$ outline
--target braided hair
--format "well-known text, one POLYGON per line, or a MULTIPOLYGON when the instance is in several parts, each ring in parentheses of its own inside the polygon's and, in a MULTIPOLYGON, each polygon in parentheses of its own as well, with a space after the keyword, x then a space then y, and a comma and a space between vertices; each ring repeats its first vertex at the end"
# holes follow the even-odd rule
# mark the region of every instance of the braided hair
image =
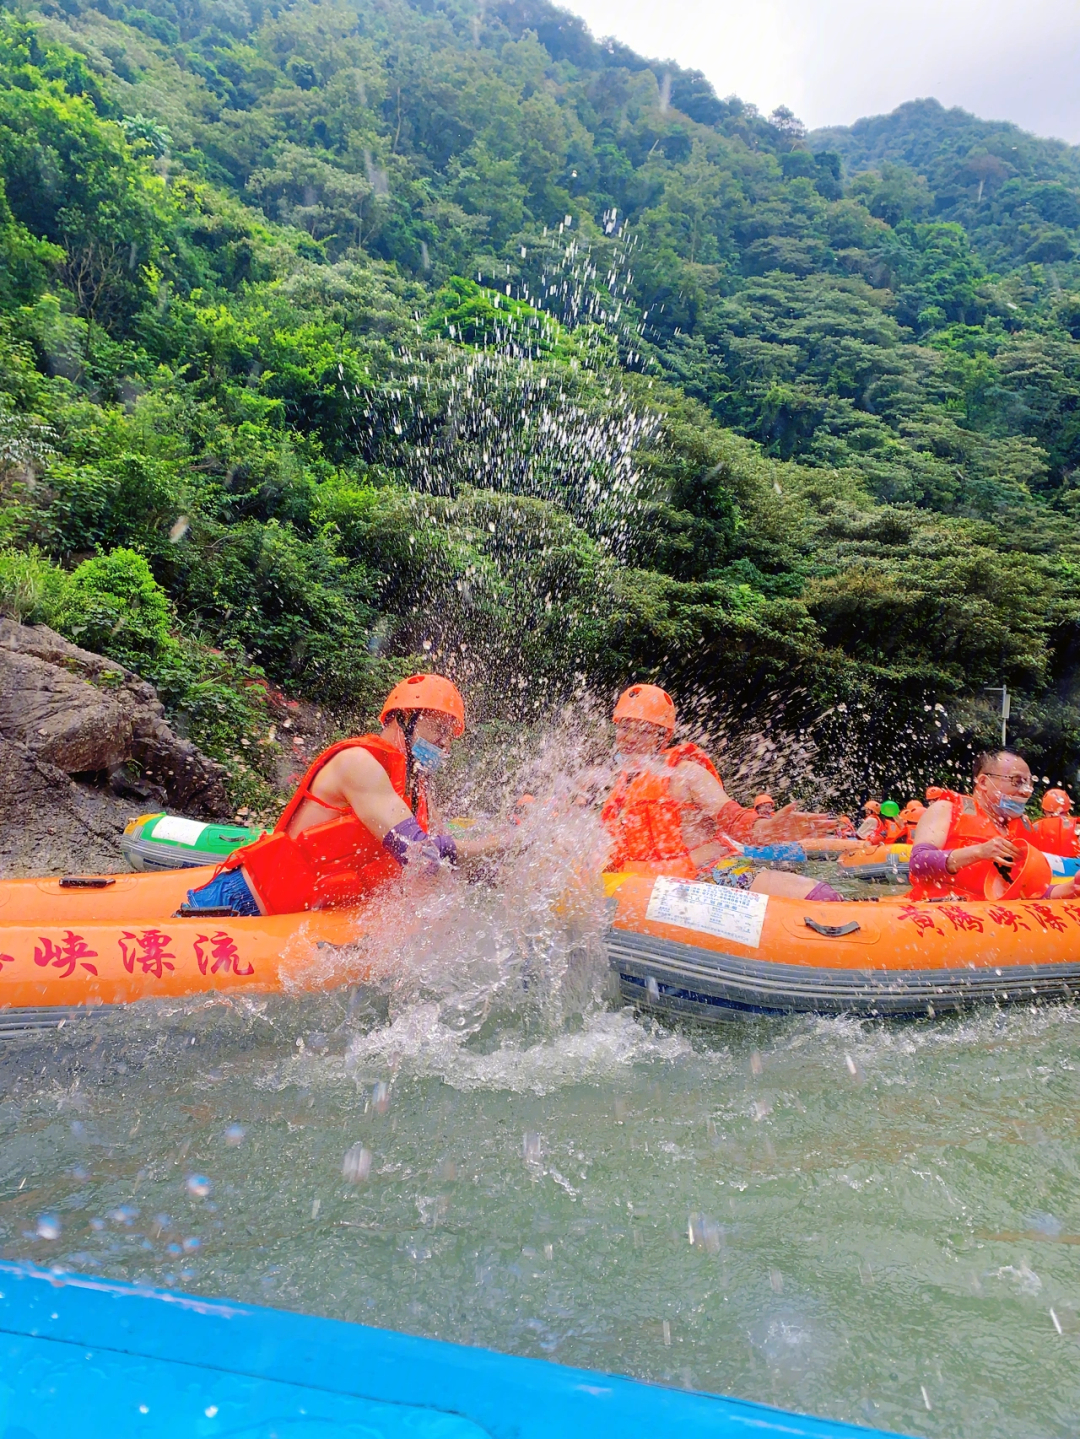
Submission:
POLYGON ((420 800, 421 773, 413 755, 412 742, 415 729, 423 714, 423 710, 393 710, 386 715, 385 724, 396 722, 404 733, 407 765, 406 772, 406 799, 414 813, 420 800))

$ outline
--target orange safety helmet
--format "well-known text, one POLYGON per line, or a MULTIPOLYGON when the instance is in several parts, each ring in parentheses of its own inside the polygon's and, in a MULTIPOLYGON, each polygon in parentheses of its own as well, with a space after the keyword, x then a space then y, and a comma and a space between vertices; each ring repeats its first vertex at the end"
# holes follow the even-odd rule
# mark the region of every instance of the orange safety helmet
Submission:
POLYGON ((673 732, 676 721, 676 709, 671 697, 662 689, 652 684, 636 684, 624 691, 617 701, 613 715, 613 721, 636 720, 655 725, 673 732))
POLYGON ((1053 788, 1046 791, 1042 797, 1041 806, 1045 815, 1064 815, 1069 813, 1072 808, 1072 801, 1067 792, 1059 788, 1053 788))
POLYGON ((911 800, 901 811, 899 817, 908 822, 917 821, 926 811, 926 807, 919 800, 911 800))
POLYGON ((767 793, 761 793, 756 796, 752 803, 752 808, 757 809, 762 804, 767 803, 775 806, 775 801, 771 795, 767 793))
POLYGON ((881 802, 870 798, 863 806, 864 812, 868 815, 872 815, 876 816, 880 815, 881 807, 881 802))
POLYGON ((454 721, 453 735, 459 738, 465 731, 465 710, 463 698, 454 684, 445 677, 435 674, 417 674, 409 677, 395 686, 387 697, 380 715, 380 723, 385 724, 389 715, 395 711, 408 712, 423 710, 449 715, 454 721))

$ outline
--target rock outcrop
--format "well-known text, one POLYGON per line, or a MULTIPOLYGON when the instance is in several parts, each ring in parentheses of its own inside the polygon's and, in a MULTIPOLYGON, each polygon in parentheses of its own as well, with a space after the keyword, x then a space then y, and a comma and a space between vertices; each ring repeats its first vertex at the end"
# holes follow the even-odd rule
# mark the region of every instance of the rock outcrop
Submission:
POLYGON ((0 865, 7 871, 120 867, 118 840, 124 816, 158 806, 205 818, 225 817, 231 812, 225 786, 226 771, 171 729, 153 687, 121 665, 73 645, 45 626, 27 626, 0 618, 0 865))

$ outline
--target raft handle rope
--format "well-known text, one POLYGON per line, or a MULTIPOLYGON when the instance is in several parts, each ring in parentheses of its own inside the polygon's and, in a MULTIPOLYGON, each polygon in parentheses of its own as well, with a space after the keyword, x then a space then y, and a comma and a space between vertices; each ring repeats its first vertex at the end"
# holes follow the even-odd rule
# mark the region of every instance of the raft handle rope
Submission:
POLYGON ((804 917, 804 924, 817 933, 826 937, 834 938, 846 936, 859 931, 861 927, 858 921, 852 921, 842 925, 832 925, 822 924, 808 917, 804 917))
POLYGON ((59 881, 59 887, 65 889, 103 889, 114 885, 116 881, 114 877, 74 876, 64 876, 59 881))
POLYGON ((236 911, 231 905, 202 907, 183 902, 178 910, 174 912, 172 918, 238 918, 236 911))

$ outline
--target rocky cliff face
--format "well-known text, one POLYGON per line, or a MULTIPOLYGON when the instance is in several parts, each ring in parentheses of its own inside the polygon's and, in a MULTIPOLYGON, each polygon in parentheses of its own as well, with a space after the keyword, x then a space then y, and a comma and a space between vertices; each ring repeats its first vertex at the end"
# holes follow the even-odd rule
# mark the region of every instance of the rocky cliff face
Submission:
POLYGON ((46 626, 27 626, 0 618, 0 869, 9 874, 123 868, 118 839, 127 817, 163 807, 206 819, 229 815, 225 770, 171 730, 153 687, 117 663, 72 645, 46 626))

